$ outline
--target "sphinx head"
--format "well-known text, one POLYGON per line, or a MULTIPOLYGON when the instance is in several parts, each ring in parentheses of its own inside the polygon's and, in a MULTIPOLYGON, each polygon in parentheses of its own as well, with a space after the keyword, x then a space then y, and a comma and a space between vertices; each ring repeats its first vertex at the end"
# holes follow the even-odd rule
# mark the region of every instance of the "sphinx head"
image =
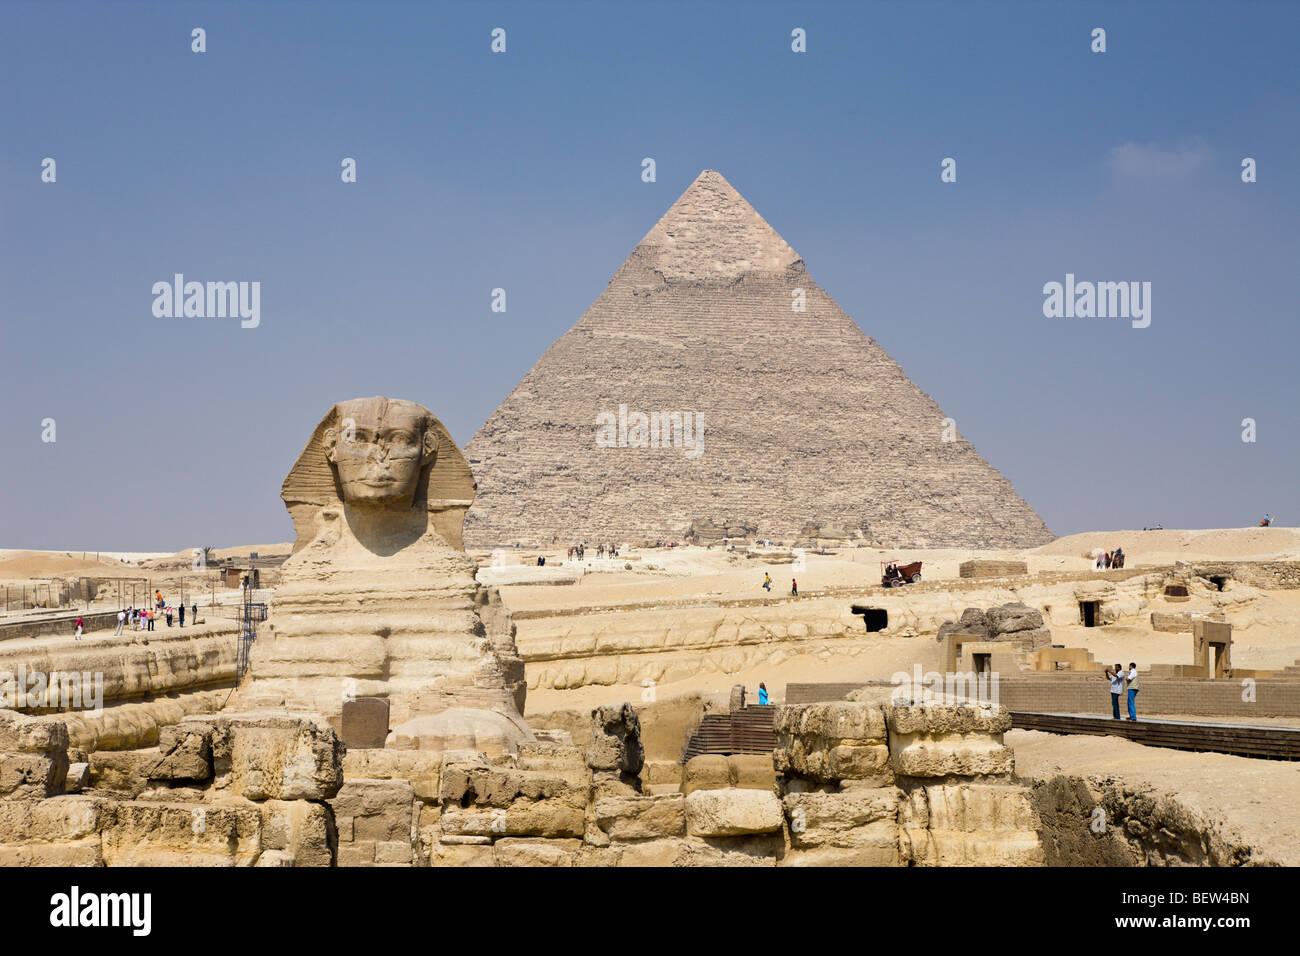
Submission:
POLYGON ((324 433, 322 443, 326 458, 336 475, 344 502, 351 505, 399 510, 411 507, 421 474, 435 459, 439 442, 430 412, 413 402, 380 398, 366 398, 337 403, 332 410, 332 421, 324 433))

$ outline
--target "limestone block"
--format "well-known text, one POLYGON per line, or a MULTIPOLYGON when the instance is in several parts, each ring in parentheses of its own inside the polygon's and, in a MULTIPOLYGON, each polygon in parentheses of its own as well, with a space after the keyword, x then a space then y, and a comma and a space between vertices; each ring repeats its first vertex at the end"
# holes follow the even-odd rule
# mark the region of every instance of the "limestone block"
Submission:
POLYGON ((389 779, 409 781, 416 796, 423 800, 437 800, 439 791, 439 773, 443 758, 441 753, 425 751, 401 751, 370 749, 357 750, 349 748, 345 753, 343 762, 345 783, 354 779, 389 779))
POLYGON ((1044 859, 1043 849, 1037 833, 1033 831, 997 831, 990 833, 912 829, 905 829, 902 843, 904 856, 909 865, 950 867, 959 866, 1042 866, 1044 859))
MULTIPOLYGON (((692 867, 734 867, 775 866, 784 849, 783 840, 780 834, 765 834, 718 838, 687 837, 682 843, 674 865, 692 867)), ((746 793, 755 793, 758 791, 742 791, 746 793)))
POLYGON ((1010 714, 1002 705, 971 702, 952 703, 924 701, 905 701, 886 706, 890 740, 890 764, 896 774, 911 777, 1008 775, 1015 769, 1012 751, 1003 745, 1003 733, 1010 728, 1010 714))
MULTIPOLYGON (((789 826, 791 848, 810 849, 820 847, 853 848, 892 848, 896 860, 898 844, 898 812, 902 794, 896 787, 854 789, 831 793, 819 792, 788 794, 781 799, 789 826)), ((872 857, 878 861, 871 865, 884 865, 885 856, 872 857)))
MULTIPOLYGON (((334 859, 333 845, 336 841, 331 812, 326 804, 306 800, 283 801, 268 800, 257 805, 262 817, 262 846, 264 855, 268 852, 281 853, 283 858, 278 865, 297 866, 330 866, 334 859)), ((271 865, 269 861, 264 864, 260 859, 258 865, 271 865)))
POLYGON ((767 833, 782 830, 783 814, 780 802, 773 793, 755 790, 729 788, 721 790, 696 790, 684 798, 687 829, 692 836, 705 837, 720 837, 767 833))
POLYGON ((619 866, 622 858, 623 847, 594 847, 585 843, 575 852, 573 865, 579 867, 614 867, 619 866))
POLYGON ((0 867, 100 867, 105 866, 100 837, 95 836, 64 843, 15 846, 0 845, 0 867))
POLYGON ((685 799, 682 794, 664 794, 651 796, 619 797, 604 798, 596 802, 593 812, 598 827, 614 841, 641 840, 684 835, 686 830, 685 799))
POLYGON ((89 785, 89 764, 86 760, 70 764, 67 772, 64 789, 64 793, 79 793, 89 785))
POLYGON ((122 801, 112 805, 107 825, 102 832, 104 861, 107 866, 245 866, 254 864, 260 852, 261 815, 257 806, 247 801, 238 801, 229 805, 178 804, 138 801, 122 801))
POLYGON ((102 797, 78 796, 57 796, 47 799, 10 801, 0 802, 0 844, 15 845, 30 843, 41 845, 50 845, 90 838, 98 840, 98 834, 105 825, 106 815, 111 809, 111 801, 102 797))
POLYGON ((559 800, 530 800, 521 798, 512 802, 509 807, 477 807, 463 808, 458 805, 445 807, 441 819, 443 835, 500 836, 534 836, 552 838, 581 838, 585 831, 585 809, 559 800))
POLYGON ((66 752, 0 753, 0 800, 50 797, 63 792, 68 766, 66 752))
POLYGON ((670 867, 678 865, 677 860, 684 855, 686 840, 680 837, 675 837, 627 844, 619 848, 618 866, 642 868, 649 867, 670 867))
POLYGON ((375 865, 390 866, 411 866, 413 861, 413 849, 408 836, 408 840, 380 841, 375 842, 374 859, 375 865))
POLYGON ((744 789, 756 789, 772 791, 776 775, 771 754, 737 754, 728 756, 728 765, 732 786, 744 789))
POLYGON ((519 800, 561 802, 580 810, 586 807, 588 790, 587 771, 581 766, 558 770, 522 770, 510 765, 492 765, 476 759, 470 760, 457 757, 445 760, 440 770, 439 799, 445 806, 510 808, 519 800))
POLYGON ((733 786, 730 766, 726 755, 716 754, 700 754, 688 760, 683 769, 682 792, 688 794, 695 790, 708 789, 723 789, 733 786))
POLYGON ((894 735, 921 734, 979 733, 1000 735, 1011 728, 1010 712, 1002 705, 980 702, 949 703, 925 701, 902 701, 888 704, 885 708, 891 743, 894 735))
POLYGON ((627 703, 597 707, 592 713, 592 737, 587 752, 588 766, 597 771, 621 772, 632 775, 640 774, 644 760, 640 722, 635 709, 627 703))
POLYGON ((168 780, 206 780, 212 777, 212 762, 211 737, 203 728, 177 725, 164 727, 159 730, 159 760, 147 772, 149 779, 168 780))
MULTIPOLYGON (((538 742, 520 744, 516 764, 523 770, 582 770, 586 767, 583 749, 568 742, 552 742, 539 740, 538 742)), ((570 736, 564 732, 565 737, 570 736)), ((557 731, 550 733, 561 733, 557 731)))
POLYGON ((362 841, 346 844, 340 844, 337 855, 337 867, 362 867, 373 866, 375 861, 375 843, 362 841))
POLYGON ((870 742, 884 742, 886 727, 884 714, 880 705, 874 702, 836 701, 801 705, 788 705, 777 707, 774 716, 773 729, 778 737, 799 735, 844 740, 858 740, 870 742))
POLYGON ((793 738, 788 747, 778 747, 772 752, 776 772, 806 777, 816 780, 834 782, 846 779, 877 779, 883 784, 890 782, 889 748, 885 743, 873 744, 854 744, 842 743, 827 747, 823 739, 793 738))
POLYGON ((69 740, 66 726, 63 721, 46 716, 33 716, 10 710, 0 710, 0 753, 55 753, 68 750, 69 740))
POLYGON ((326 801, 336 820, 347 821, 340 828, 340 848, 346 843, 375 845, 374 858, 377 863, 410 862, 416 818, 417 799, 413 788, 408 780, 363 779, 347 780, 336 797, 326 801), (407 851, 405 860, 398 860, 396 851, 381 848, 387 843, 402 843, 407 851))
POLYGON ((431 848, 429 865, 439 867, 492 867, 496 865, 494 847, 490 845, 451 845, 437 844, 431 848))
POLYGON ((621 797, 636 796, 642 794, 642 787, 641 780, 635 776, 613 772, 593 771, 591 775, 590 790, 590 802, 594 802, 607 797, 621 797))
POLYGON ((569 867, 575 865, 575 859, 582 846, 581 841, 573 839, 553 839, 505 838, 495 842, 493 847, 496 865, 504 867, 569 867))
POLYGON ((701 789, 721 789, 731 787, 747 789, 772 790, 776 776, 771 755, 762 754, 748 754, 726 755, 703 754, 692 758, 682 770, 681 791, 687 793, 701 789))
POLYGON ((1173 633, 1186 632, 1191 632, 1193 628, 1193 620, 1190 612, 1173 613, 1163 612, 1151 612, 1151 628, 1156 631, 1173 633))
POLYGON ((904 861, 901 855, 898 842, 891 845, 885 844, 850 847, 823 846, 811 849, 790 849, 780 861, 778 865, 785 867, 886 867, 903 865, 904 861))
POLYGON ((956 784, 930 785, 913 788, 900 808, 900 818, 910 826, 922 826, 930 829, 972 832, 987 832, 997 830, 1038 830, 1039 822, 1026 790, 1018 786, 996 783, 962 783, 956 784))
POLYGON ((930 777, 1008 775, 1014 772, 1014 756, 1011 749, 985 735, 973 734, 948 734, 940 736, 922 735, 898 735, 890 762, 896 774, 906 777, 930 777))
POLYGON ((323 717, 255 712, 184 718, 179 729, 208 734, 211 744, 216 786, 249 799, 327 799, 336 795, 343 782, 343 747, 340 739, 323 717))
POLYGON ((903 833, 902 844, 906 858, 915 865, 944 866, 1042 866, 1043 852, 1038 835, 1040 824, 1027 790, 1016 784, 961 783, 917 787, 910 791, 900 805, 899 818, 903 833))
POLYGON ((88 785, 96 790, 120 793, 132 798, 138 797, 148 785, 149 772, 157 763, 160 755, 157 749, 130 751, 95 751, 90 754, 88 760, 88 785))
POLYGON ((841 701, 835 702, 779 707, 773 718, 777 744, 772 757, 775 772, 829 782, 845 779, 879 778, 886 783, 889 772, 886 720, 880 703, 872 701, 841 701))
MULTIPOLYGON (((644 764, 640 775, 643 787, 670 787, 675 790, 680 789, 683 777, 683 766, 676 760, 647 760, 644 764)), ((770 768, 770 754, 764 757, 770 768)))
POLYGON ((984 613, 991 635, 1003 635, 1044 628, 1045 623, 1041 612, 1022 603, 1011 603, 989 609, 984 613))

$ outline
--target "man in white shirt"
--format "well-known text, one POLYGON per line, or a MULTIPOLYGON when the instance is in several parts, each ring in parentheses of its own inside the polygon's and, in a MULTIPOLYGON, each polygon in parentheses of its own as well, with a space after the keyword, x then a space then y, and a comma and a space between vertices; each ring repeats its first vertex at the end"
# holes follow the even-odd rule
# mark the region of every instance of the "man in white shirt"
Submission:
POLYGON ((1121 719, 1120 701, 1125 689, 1125 680, 1122 665, 1117 663, 1112 669, 1108 668, 1105 672, 1109 680, 1109 687, 1112 701, 1113 719, 1121 719))
POLYGON ((126 615, 124 610, 119 610, 117 617, 117 625, 114 636, 123 634, 126 615))

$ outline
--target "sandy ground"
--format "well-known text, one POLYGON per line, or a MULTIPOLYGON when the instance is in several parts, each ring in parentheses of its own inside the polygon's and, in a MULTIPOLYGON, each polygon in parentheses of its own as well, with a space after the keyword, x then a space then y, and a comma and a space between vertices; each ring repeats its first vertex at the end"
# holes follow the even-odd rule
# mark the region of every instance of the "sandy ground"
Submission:
POLYGON ((1224 822, 1237 831, 1245 841, 1260 848, 1268 857, 1291 867, 1300 863, 1300 763, 1249 758, 1224 754, 1188 752, 1145 746, 1122 738, 1050 734, 1036 731, 1012 730, 1004 740, 1014 749, 1017 773, 1022 777, 1044 779, 1060 774, 1118 776, 1131 785, 1145 784, 1173 793, 1184 806, 1224 822))

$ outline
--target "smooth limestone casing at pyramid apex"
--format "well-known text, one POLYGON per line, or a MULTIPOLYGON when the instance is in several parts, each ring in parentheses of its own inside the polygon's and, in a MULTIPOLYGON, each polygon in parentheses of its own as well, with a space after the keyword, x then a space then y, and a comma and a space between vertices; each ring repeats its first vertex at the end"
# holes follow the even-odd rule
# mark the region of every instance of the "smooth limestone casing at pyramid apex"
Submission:
POLYGON ((1028 547, 1053 539, 1043 520, 965 440, 945 441, 945 413, 810 277, 801 258, 718 172, 706 169, 639 243, 582 319, 550 347, 465 447, 479 493, 465 523, 465 544, 479 549, 512 544, 546 545, 574 540, 685 539, 694 530, 742 527, 758 536, 787 539, 823 529, 820 536, 917 547, 1028 547), (596 442, 598 416, 618 414, 620 404, 632 412, 687 412, 705 428, 700 449, 689 455, 680 447, 601 447, 596 442), (794 311, 796 290, 802 290, 805 311, 794 311))

